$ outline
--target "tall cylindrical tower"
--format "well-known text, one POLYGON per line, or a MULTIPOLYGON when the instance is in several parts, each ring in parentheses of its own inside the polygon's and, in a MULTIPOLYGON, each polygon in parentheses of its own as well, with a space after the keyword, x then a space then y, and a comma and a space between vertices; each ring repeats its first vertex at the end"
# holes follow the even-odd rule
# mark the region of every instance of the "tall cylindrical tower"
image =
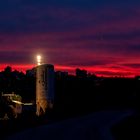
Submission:
POLYGON ((36 68, 36 107, 37 105, 36 110, 36 114, 39 116, 43 114, 45 114, 45 113, 47 109, 47 108, 51 108, 53 107, 54 95, 54 66, 50 64, 41 64, 41 62, 39 62, 39 64, 36 68))

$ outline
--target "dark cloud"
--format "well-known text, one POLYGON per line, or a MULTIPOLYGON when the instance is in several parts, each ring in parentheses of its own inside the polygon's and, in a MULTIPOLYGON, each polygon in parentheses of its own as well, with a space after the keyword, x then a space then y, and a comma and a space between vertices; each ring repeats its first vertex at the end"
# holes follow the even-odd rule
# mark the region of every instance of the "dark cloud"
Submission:
POLYGON ((127 68, 132 68, 134 73, 139 66, 137 63, 140 59, 139 55, 140 51, 140 18, 139 20, 140 12, 139 7, 140 1, 136 0, 128 0, 127 2, 123 0, 114 1, 110 0, 58 0, 2 0, 0 3, 0 57, 1 55, 0 63, 22 64, 33 63, 33 55, 40 53, 44 55, 44 61, 58 65, 68 66, 72 67, 73 66, 89 67, 94 71, 98 69, 99 73, 111 75, 121 74, 121 69, 123 74, 129 75, 132 72, 127 68), (120 70, 118 72, 113 72, 112 69, 120 70), (132 64, 128 64, 128 61, 133 62, 132 64), (107 67, 107 70, 100 70, 107 67))
POLYGON ((17 52, 19 53, 12 51, 14 52, 10 51, 12 52, 0 52, 1 60, 0 58, 0 63, 5 64, 5 63, 12 64, 31 64, 34 62, 31 60, 31 56, 28 55, 30 54, 23 52, 17 52))
MULTIPOLYGON (((79 67, 77 66, 82 67, 91 67, 100 66, 104 66, 108 64, 112 63, 112 61, 106 60, 107 61, 101 60, 87 60, 89 61, 85 60, 84 61, 84 57, 83 60, 78 60, 74 58, 70 59, 70 58, 65 60, 65 62, 61 61, 67 57, 63 57, 63 59, 60 58, 58 62, 56 63, 64 65, 72 66, 76 67, 75 66, 79 67)), ((58 59, 54 60, 57 61, 57 60, 58 59)))
POLYGON ((126 66, 132 68, 136 68, 140 69, 140 63, 130 63, 126 64, 123 64, 123 66, 126 66))
MULTIPOLYGON (((107 1, 100 1, 102 2, 88 0, 88 1, 83 0, 69 1, 51 1, 51 2, 47 0, 46 1, 40 0, 42 1, 29 1, 15 0, 11 1, 1 2, 0 23, 0 31, 3 32, 33 32, 62 31, 66 31, 69 29, 75 29, 79 27, 84 28, 89 25, 92 26, 96 27, 101 24, 112 22, 116 22, 121 19, 128 18, 137 14, 133 11, 135 10, 127 9, 126 11, 121 9, 116 8, 114 11, 113 7, 110 11, 106 12, 106 10, 110 10, 109 9, 107 1), (104 7, 101 11, 101 6, 99 9, 97 8, 88 9, 90 8, 87 6, 94 5, 94 8, 95 7, 99 4, 100 5, 104 5, 106 2, 107 6, 108 7, 104 7), (82 5, 88 8, 82 9, 81 10, 82 5), (67 6, 70 5, 72 6, 67 6)), ((106 36, 109 37, 111 36, 106 36)))

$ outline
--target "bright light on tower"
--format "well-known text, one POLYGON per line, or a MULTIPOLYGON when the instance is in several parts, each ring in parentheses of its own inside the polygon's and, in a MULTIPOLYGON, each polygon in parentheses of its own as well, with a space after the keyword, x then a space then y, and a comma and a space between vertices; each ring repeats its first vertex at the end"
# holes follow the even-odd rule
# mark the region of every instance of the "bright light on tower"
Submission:
POLYGON ((37 55, 37 65, 41 65, 41 56, 39 55, 37 55))

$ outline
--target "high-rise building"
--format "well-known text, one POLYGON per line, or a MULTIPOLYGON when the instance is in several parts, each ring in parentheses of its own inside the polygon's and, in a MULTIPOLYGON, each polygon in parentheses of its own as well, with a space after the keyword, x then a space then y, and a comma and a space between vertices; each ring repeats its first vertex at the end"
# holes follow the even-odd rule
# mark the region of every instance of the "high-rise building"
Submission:
POLYGON ((45 114, 45 113, 48 108, 52 108, 53 107, 54 95, 54 66, 50 64, 41 64, 43 65, 38 65, 36 68, 36 103, 37 107, 36 114, 39 116, 43 114, 45 114))

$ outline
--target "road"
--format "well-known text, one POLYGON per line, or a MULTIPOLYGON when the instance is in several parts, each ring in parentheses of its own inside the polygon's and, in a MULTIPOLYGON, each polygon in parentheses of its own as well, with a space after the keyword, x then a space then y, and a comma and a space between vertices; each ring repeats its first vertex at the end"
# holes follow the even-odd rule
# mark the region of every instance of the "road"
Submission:
POLYGON ((134 114, 134 112, 130 110, 126 110, 124 111, 102 111, 98 112, 85 116, 77 118, 67 120, 53 124, 40 126, 35 128, 29 129, 14 135, 7 138, 9 140, 29 140, 27 139, 39 140, 39 139, 43 140, 47 139, 48 140, 91 140, 113 140, 113 137, 110 130, 112 126, 116 124, 126 117, 130 116, 134 114))

